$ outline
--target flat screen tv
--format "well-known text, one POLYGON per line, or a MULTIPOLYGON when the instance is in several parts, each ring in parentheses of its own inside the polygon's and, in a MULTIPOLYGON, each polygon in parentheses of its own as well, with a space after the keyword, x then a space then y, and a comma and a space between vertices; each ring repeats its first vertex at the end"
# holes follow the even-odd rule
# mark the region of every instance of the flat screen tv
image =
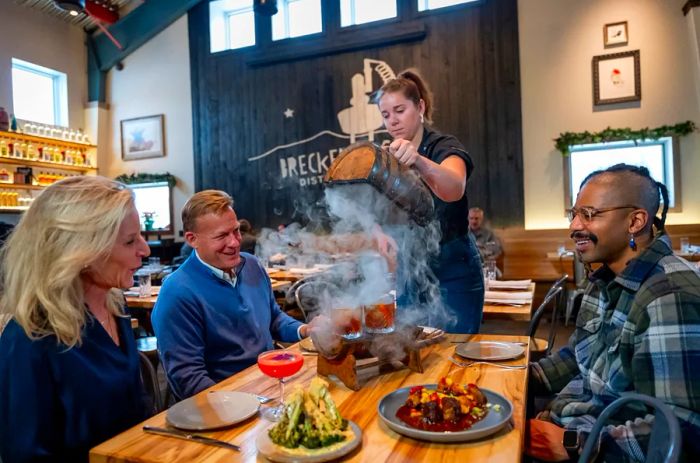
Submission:
POLYGON ((168 182, 155 182, 153 183, 145 183, 129 184, 128 187, 133 190, 135 198, 135 204, 140 217, 142 231, 151 231, 155 233, 173 233, 172 206, 172 192, 168 182))

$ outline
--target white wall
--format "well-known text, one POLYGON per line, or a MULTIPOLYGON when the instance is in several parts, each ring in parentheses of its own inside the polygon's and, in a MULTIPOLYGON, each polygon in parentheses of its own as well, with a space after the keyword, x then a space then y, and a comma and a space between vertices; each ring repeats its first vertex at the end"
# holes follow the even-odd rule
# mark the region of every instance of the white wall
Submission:
POLYGON ((175 222, 175 237, 182 228, 180 212, 185 201, 194 193, 192 114, 187 16, 185 15, 122 61, 125 66, 121 72, 113 69, 109 72, 107 82, 107 100, 109 105, 106 141, 100 140, 99 168, 101 174, 112 178, 124 173, 162 173, 169 172, 177 177, 178 182, 173 192, 173 211, 175 222), (129 161, 123 161, 121 157, 120 120, 164 113, 166 157, 129 161))
POLYGON ((19 6, 8 0, 2 0, 0 8, 0 105, 6 108, 12 114, 11 58, 17 58, 47 67, 67 74, 69 122, 71 128, 84 128, 84 108, 87 97, 86 51, 82 29, 37 10, 19 6))
MULTIPOLYGON (((562 155, 554 149, 553 141, 561 132, 597 131, 610 127, 629 127, 635 129, 676 123, 691 120, 700 124, 700 104, 697 85, 697 40, 689 23, 693 19, 684 17, 681 9, 686 0, 518 0, 523 132, 525 204, 525 225, 527 229, 564 228, 569 225, 563 216, 564 200, 562 155), (593 110, 591 62, 593 56, 640 49, 642 96, 639 106, 627 109, 593 110), (628 46, 605 49, 603 42, 603 24, 627 20, 629 29, 629 42, 628 46)), ((700 191, 696 180, 700 172, 700 136, 696 133, 681 139, 682 213, 669 214, 668 224, 700 223, 700 191)))

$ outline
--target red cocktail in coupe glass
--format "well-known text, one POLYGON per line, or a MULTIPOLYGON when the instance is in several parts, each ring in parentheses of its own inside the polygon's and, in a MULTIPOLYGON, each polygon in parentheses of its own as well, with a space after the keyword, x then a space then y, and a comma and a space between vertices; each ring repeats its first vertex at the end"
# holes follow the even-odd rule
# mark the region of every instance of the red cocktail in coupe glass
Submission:
POLYGON ((299 371, 304 363, 303 356, 298 352, 280 349, 268 351, 259 354, 257 361, 258 366, 262 373, 268 376, 279 379, 280 388, 280 404, 276 407, 267 408, 262 412, 262 416, 269 421, 279 421, 284 411, 284 383, 283 378, 291 376, 299 371))

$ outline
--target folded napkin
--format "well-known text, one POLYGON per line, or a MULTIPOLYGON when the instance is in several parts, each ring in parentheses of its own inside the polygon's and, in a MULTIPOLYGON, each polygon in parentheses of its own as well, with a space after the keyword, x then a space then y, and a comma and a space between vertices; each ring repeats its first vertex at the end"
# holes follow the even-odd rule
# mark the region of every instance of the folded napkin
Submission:
POLYGON ((485 291, 485 303, 510 304, 527 304, 531 303, 533 297, 533 293, 528 291, 527 292, 499 291, 485 291))
POLYGON ((488 284, 489 288, 500 289, 529 289, 531 284, 532 280, 529 279, 525 280, 490 280, 488 284))

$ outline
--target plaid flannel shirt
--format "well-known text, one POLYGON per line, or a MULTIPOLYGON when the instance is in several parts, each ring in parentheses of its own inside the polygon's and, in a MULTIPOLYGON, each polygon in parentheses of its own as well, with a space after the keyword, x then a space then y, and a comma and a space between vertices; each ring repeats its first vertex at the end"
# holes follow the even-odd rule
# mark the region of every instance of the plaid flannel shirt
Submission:
MULTIPOLYGON (((700 447, 700 273, 697 268, 683 259, 674 256, 667 236, 660 232, 651 244, 617 276, 605 265, 592 274, 584 295, 574 331, 566 347, 531 366, 532 378, 557 395, 549 406, 552 420, 568 429, 576 429, 586 434, 604 408, 626 391, 633 391, 659 398, 671 407, 680 421, 684 436, 684 454, 696 453, 700 447)), ((626 408, 617 417, 619 422, 606 426, 601 436, 600 450, 607 461, 643 461, 653 419, 641 405, 626 408)))

